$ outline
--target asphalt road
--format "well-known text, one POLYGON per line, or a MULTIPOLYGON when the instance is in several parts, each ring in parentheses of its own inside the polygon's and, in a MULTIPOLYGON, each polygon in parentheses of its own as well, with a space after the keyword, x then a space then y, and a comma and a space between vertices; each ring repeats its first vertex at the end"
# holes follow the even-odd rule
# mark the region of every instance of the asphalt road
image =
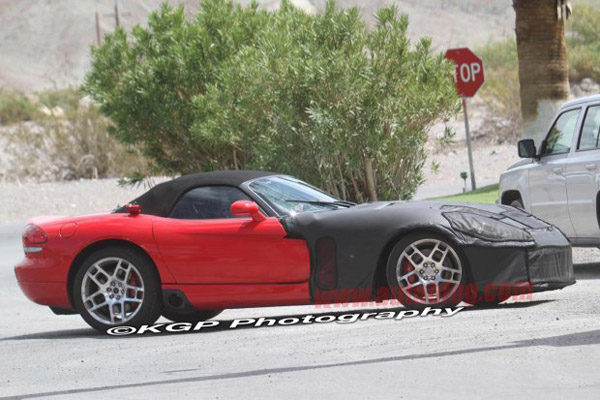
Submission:
MULTIPOLYGON (((47 308, 30 303, 18 289, 12 267, 22 256, 19 237, 21 224, 0 224, 0 398, 47 398, 64 399, 101 397, 134 399, 165 398, 240 399, 320 398, 401 399, 439 398, 516 399, 600 399, 600 263, 576 265, 578 283, 564 290, 537 294, 531 299, 486 309, 466 309, 451 317, 444 318, 432 316, 399 320, 368 320, 347 324, 331 323, 239 329, 215 329, 191 333, 112 337, 97 334, 77 316, 55 316, 47 308)), ((327 309, 305 306, 232 310, 225 312, 218 317, 224 327, 237 318, 316 315, 337 312, 351 313, 359 310, 352 307, 327 309)), ((396 312, 397 306, 386 306, 396 312)))

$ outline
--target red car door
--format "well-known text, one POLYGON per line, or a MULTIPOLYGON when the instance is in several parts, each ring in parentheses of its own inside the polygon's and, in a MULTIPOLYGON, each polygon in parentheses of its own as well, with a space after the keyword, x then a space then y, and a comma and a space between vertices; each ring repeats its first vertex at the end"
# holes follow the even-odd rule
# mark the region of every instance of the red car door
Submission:
POLYGON ((193 189, 184 195, 174 208, 169 218, 155 217, 153 225, 154 235, 161 254, 178 283, 191 284, 238 284, 291 283, 304 282, 309 279, 310 269, 309 252, 306 244, 303 240, 285 239, 286 233, 278 218, 270 217, 258 222, 249 217, 235 218, 229 213, 229 207, 234 201, 249 199, 239 188, 224 186, 213 186, 193 189))

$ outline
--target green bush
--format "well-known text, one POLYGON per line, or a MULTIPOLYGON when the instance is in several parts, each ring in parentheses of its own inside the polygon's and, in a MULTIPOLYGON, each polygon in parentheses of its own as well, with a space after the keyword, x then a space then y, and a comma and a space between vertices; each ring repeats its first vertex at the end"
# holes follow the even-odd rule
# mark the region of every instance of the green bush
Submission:
POLYGON ((569 77, 571 81, 578 82, 585 78, 590 78, 597 82, 600 82, 600 35, 598 34, 600 25, 600 8, 585 5, 575 8, 575 13, 568 23, 568 31, 567 42, 568 44, 567 53, 569 64, 569 77))
POLYGON ((23 94, 19 92, 11 90, 0 90, 0 124, 10 124, 23 121, 28 121, 34 119, 38 114, 37 106, 27 97, 23 94))
POLYGON ((409 22, 392 7, 379 9, 375 28, 369 32, 356 9, 338 10, 331 1, 321 15, 310 16, 284 1, 280 10, 272 13, 259 10, 256 4, 243 8, 221 0, 205 0, 195 20, 186 20, 183 8, 174 9, 166 4, 149 16, 147 28, 137 27, 128 35, 122 28, 107 37, 103 45, 92 49, 92 68, 82 89, 101 105, 101 110, 116 123, 112 133, 125 143, 139 143, 150 160, 164 173, 185 173, 216 169, 268 169, 293 174, 321 186, 348 200, 409 198, 422 180, 421 170, 425 159, 424 146, 429 125, 441 118, 447 118, 456 111, 457 97, 451 80, 452 66, 439 55, 432 55, 428 38, 411 44, 405 33, 409 22))

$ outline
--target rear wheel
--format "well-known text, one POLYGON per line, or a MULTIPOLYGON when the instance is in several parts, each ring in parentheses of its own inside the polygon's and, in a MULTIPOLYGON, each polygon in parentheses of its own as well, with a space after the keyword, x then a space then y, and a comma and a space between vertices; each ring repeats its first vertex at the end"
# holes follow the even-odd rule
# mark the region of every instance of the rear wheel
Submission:
POLYGON ((198 310, 189 312, 179 313, 165 310, 162 314, 164 317, 174 322, 188 322, 195 323, 213 318, 220 314, 224 310, 198 310))
POLYGON ((444 236, 433 233, 426 232, 410 234, 401 239, 394 247, 390 254, 387 265, 387 280, 393 294, 403 305, 416 306, 428 306, 455 305, 462 301, 462 287, 466 281, 466 267, 460 255, 460 250, 444 236))
POLYGON ((89 325, 98 330, 104 332, 112 326, 126 325, 138 327, 142 325, 154 323, 159 316, 161 310, 160 283, 158 275, 150 261, 140 253, 123 247, 108 247, 96 251, 84 261, 75 276, 73 288, 73 297, 75 305, 82 317, 89 325))

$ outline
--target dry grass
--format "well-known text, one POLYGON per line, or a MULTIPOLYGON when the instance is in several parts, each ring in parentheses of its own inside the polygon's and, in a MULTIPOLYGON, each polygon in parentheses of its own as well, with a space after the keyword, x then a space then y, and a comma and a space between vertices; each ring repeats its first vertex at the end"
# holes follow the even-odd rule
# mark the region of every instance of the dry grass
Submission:
POLYGON ((518 61, 515 42, 512 38, 501 41, 491 42, 478 48, 476 53, 482 58, 485 67, 486 81, 478 96, 486 110, 484 122, 478 132, 477 138, 484 138, 493 143, 513 142, 520 136, 522 127, 519 90, 518 61))
POLYGON ((97 106, 79 98, 74 90, 56 92, 48 92, 38 95, 37 106, 30 121, 25 120, 3 127, 0 133, 3 144, 3 154, 0 160, 0 178, 7 181, 24 180, 44 181, 69 180, 84 178, 95 178, 118 177, 147 170, 147 165, 137 150, 125 146, 109 135, 110 121, 102 116, 97 106))

